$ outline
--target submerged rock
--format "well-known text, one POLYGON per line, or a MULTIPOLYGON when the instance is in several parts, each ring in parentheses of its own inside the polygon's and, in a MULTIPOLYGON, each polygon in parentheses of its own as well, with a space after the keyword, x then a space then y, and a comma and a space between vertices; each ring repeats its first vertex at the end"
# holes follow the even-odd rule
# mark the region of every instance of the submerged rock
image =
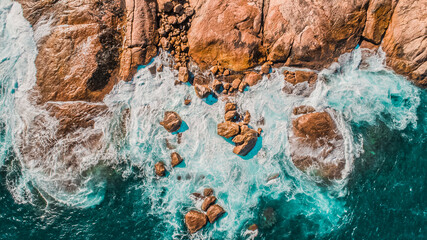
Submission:
POLYGON ((268 207, 262 211, 261 218, 261 225, 265 228, 270 228, 276 224, 277 222, 277 214, 274 208, 270 207, 268 207))
POLYGON ((180 117, 177 113, 171 111, 167 111, 164 115, 164 120, 161 122, 159 123, 169 132, 173 132, 178 131, 182 123, 182 121, 180 117))
POLYGON ((314 107, 310 106, 303 105, 301 106, 295 107, 293 110, 293 114, 296 115, 305 114, 315 112, 315 111, 314 107))
POLYGON ((207 215, 210 223, 213 223, 225 213, 225 210, 220 206, 216 204, 211 206, 210 206, 208 210, 207 211, 207 215))
POLYGON ((290 146, 292 161, 296 167, 303 171, 308 171, 327 179, 341 179, 343 176, 343 171, 345 166, 344 143, 343 137, 334 120, 328 112, 315 112, 313 113, 305 114, 293 120, 292 125, 292 132, 289 137, 290 146))
POLYGON ((181 156, 176 152, 172 152, 174 153, 171 153, 171 163, 172 167, 174 167, 180 164, 183 160, 181 156))
POLYGON ((205 214, 204 213, 193 210, 190 210, 185 216, 185 223, 190 233, 194 233, 198 231, 202 228, 207 224, 207 218, 205 214))

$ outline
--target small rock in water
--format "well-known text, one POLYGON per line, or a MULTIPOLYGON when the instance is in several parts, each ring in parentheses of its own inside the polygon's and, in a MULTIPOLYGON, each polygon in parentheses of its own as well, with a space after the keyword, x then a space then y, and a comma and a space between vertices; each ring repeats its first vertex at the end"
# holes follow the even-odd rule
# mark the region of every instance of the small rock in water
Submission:
POLYGON ((196 94, 198 97, 204 99, 202 98, 207 98, 212 92, 210 88, 206 85, 203 85, 195 84, 194 87, 196 94))
POLYGON ((160 176, 162 177, 166 175, 166 170, 165 166, 163 162, 157 162, 155 165, 155 169, 156 175, 160 176))
POLYGON ((245 115, 243 120, 244 124, 248 125, 249 124, 251 119, 251 116, 248 110, 247 112, 246 110, 245 115))
POLYGON ((218 92, 218 90, 219 92, 222 86, 222 83, 217 79, 215 79, 213 83, 213 89, 218 92))
POLYGON ((310 106, 303 105, 301 106, 295 107, 293 110, 293 114, 296 115, 305 114, 315 112, 315 111, 314 107, 310 106))
POLYGON ((202 194, 195 192, 196 193, 192 193, 190 197, 196 200, 200 200, 205 198, 202 194))
POLYGON ((209 196, 207 197, 206 197, 201 207, 201 208, 203 211, 207 211, 207 210, 210 206, 216 202, 216 197, 214 196, 209 196))
POLYGON ((213 195, 213 189, 211 188, 205 188, 204 191, 204 196, 207 196, 205 197, 213 195))
POLYGON ((164 119, 160 124, 169 132, 173 132, 178 131, 182 123, 182 121, 180 117, 177 113, 171 111, 167 111, 166 113, 165 111, 164 119))
POLYGON ((191 99, 188 99, 188 98, 184 100, 184 104, 187 105, 189 105, 191 103, 191 99))
POLYGON ((210 223, 212 223, 216 221, 219 218, 225 213, 225 210, 220 206, 216 204, 211 206, 210 206, 208 210, 207 211, 207 215, 210 223))
POLYGON ((207 218, 205 214, 201 212, 193 210, 190 210, 185 216, 185 222, 188 229, 190 233, 194 233, 201 229, 202 228, 207 224, 207 218))
POLYGON ((280 175, 279 173, 276 173, 271 175, 267 178, 267 182, 271 181, 278 178, 280 175))
POLYGON ((180 81, 185 83, 188 82, 189 78, 189 73, 187 67, 180 67, 179 70, 178 78, 179 80, 180 81))
POLYGON ((162 72, 163 70, 163 64, 160 64, 157 68, 157 72, 162 72))
POLYGON ((225 106, 225 113, 226 113, 230 111, 237 110, 237 105, 234 103, 227 102, 225 106))
POLYGON ((256 231, 258 228, 257 224, 253 224, 249 226, 248 229, 248 230, 252 231, 256 231))
POLYGON ((276 213, 274 209, 275 208, 269 207, 263 210, 261 217, 261 223, 265 228, 269 228, 276 224, 277 220, 276 213))
POLYGON ((174 153, 171 153, 171 163, 172 167, 174 167, 180 164, 183 160, 181 156, 176 152, 172 152, 174 153))
POLYGON ((258 134, 255 130, 251 129, 247 131, 244 136, 244 142, 241 144, 236 146, 233 150, 234 153, 239 155, 241 156, 245 156, 253 149, 256 144, 258 136, 258 134))

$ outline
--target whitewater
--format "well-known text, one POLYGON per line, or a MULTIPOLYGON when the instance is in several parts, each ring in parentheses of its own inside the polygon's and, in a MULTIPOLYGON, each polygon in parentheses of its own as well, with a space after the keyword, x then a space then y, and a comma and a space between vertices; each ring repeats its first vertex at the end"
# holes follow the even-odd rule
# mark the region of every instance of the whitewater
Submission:
POLYGON ((0 161, 1 169, 0 182, 0 239, 20 239, 27 237, 34 239, 68 238, 77 239, 254 239, 375 239, 380 238, 424 239, 426 204, 421 196, 425 196, 426 126, 427 93, 385 66, 385 54, 380 50, 375 52, 358 48, 344 55, 327 69, 318 72, 319 79, 308 96, 287 94, 281 90, 285 85, 283 70, 296 70, 285 67, 275 68, 256 85, 232 97, 199 99, 191 85, 174 85, 179 73, 172 68, 170 55, 163 51, 146 66, 140 66, 132 81, 118 83, 102 102, 108 107, 108 113, 95 119, 95 128, 78 133, 74 138, 55 142, 47 154, 35 154, 34 159, 24 159, 21 146, 26 142, 44 141, 54 135, 58 123, 37 103, 35 59, 37 55, 35 36, 29 23, 23 18, 20 4, 5 0, 0 2, 0 161), (301 105, 310 105, 319 110, 333 111, 344 137, 346 162, 344 179, 325 184, 318 177, 306 174, 297 169, 291 161, 288 139, 293 108, 301 105), (230 100, 237 103, 242 112, 248 110, 252 116, 251 126, 255 129, 261 127, 263 132, 254 149, 245 158, 232 153, 233 145, 217 135, 216 125, 222 121, 225 103, 230 100), (193 192, 202 192, 205 187, 213 188, 219 203, 227 213, 217 222, 190 236, 186 229, 183 218, 186 212, 202 204, 190 197, 193 192), (166 132, 159 123, 165 111, 176 111, 184 121, 179 142, 177 135, 166 132), (174 169, 168 168, 168 177, 160 178, 154 174, 154 164, 159 161, 168 161, 171 151, 178 151, 185 161, 174 169), (77 171, 68 172, 61 161, 68 144, 82 142, 76 154, 83 159, 77 171), (85 143, 87 136, 102 133, 102 148, 94 150, 85 143), (44 117, 46 126, 40 131, 33 124, 33 119, 44 117), (246 230, 253 222, 261 227, 256 233, 246 230), (63 187, 63 182, 75 182, 73 190, 63 187), (154 73, 149 69, 157 69, 162 64, 163 71, 154 73), (183 105, 184 99, 192 99, 190 106, 183 105), (274 212, 265 220, 265 210, 274 212))

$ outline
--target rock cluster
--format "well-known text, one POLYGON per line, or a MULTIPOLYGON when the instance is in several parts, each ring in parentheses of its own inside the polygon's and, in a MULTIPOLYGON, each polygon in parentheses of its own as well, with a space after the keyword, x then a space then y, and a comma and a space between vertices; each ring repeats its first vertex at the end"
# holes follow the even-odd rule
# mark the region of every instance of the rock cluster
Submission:
POLYGON ((219 205, 215 203, 217 199, 213 194, 213 190, 210 188, 206 188, 203 195, 199 193, 193 193, 192 196, 198 200, 204 200, 200 209, 204 212, 193 210, 189 211, 185 216, 185 223, 190 233, 194 233, 201 229, 207 224, 207 219, 212 224, 224 214, 225 210, 219 205))
POLYGON ((189 61, 188 51, 189 49, 187 33, 190 27, 194 13, 194 9, 190 5, 188 1, 179 1, 175 0, 173 1, 160 1, 159 6, 160 11, 158 14, 160 26, 158 30, 160 38, 159 47, 162 47, 164 50, 169 51, 174 58, 176 63, 175 68, 179 70, 180 81, 184 82, 188 82, 188 75, 187 64, 189 61))
POLYGON ((282 90, 287 94, 291 94, 307 96, 314 90, 314 86, 316 82, 318 77, 317 73, 316 73, 312 71, 302 71, 298 70, 293 72, 294 71, 290 71, 286 70, 283 73, 285 81, 285 85, 282 90))
POLYGON ((260 128, 256 131, 248 126, 251 117, 250 113, 246 110, 243 119, 237 111, 237 104, 228 102, 225 106, 225 122, 219 123, 217 126, 217 133, 221 136, 227 138, 232 138, 233 144, 234 142, 236 146, 233 150, 234 153, 242 156, 246 156, 254 147, 261 133, 262 129, 260 128))
POLYGON ((313 107, 307 106, 301 106, 294 109, 293 113, 296 117, 292 122, 292 130, 289 138, 292 161, 297 168, 303 171, 310 172, 329 180, 343 178, 343 170, 345 166, 344 143, 342 134, 338 128, 336 123, 331 114, 325 111, 319 112, 315 111, 313 107))

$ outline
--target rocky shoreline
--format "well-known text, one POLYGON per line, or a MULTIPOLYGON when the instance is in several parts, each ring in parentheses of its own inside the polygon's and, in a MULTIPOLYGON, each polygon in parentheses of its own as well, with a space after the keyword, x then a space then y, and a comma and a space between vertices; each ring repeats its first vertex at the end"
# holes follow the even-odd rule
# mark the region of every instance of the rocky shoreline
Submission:
MULTIPOLYGON (((94 118, 109 114, 102 100, 119 81, 131 81, 139 66, 148 64, 157 54, 160 48, 169 52, 178 71, 178 84, 191 84, 199 98, 218 97, 232 98, 270 75, 272 67, 284 66, 298 68, 302 70, 285 71, 283 94, 309 96, 318 78, 318 71, 328 67, 343 54, 351 51, 358 46, 376 50, 380 48, 385 52, 387 64, 397 73, 407 76, 416 86, 427 88, 427 5, 422 1, 400 0, 356 0, 352 2, 322 0, 315 5, 305 1, 253 0, 212 1, 128 0, 52 1, 18 0, 23 7, 24 15, 33 27, 39 53, 36 60, 37 78, 35 89, 37 93, 37 104, 60 123, 54 138, 59 139, 81 134, 78 129, 94 128, 94 118)), ((327 180, 338 180, 344 177, 342 173, 345 166, 343 136, 337 127, 337 122, 332 111, 305 106, 294 108, 289 139, 292 160, 296 168, 327 180)), ((224 122, 217 124, 218 135, 230 139, 235 145, 233 152, 244 157, 253 149, 262 133, 262 129, 255 130, 250 127, 251 115, 248 111, 240 114, 235 103, 230 102, 225 105, 224 122)), ((209 222, 213 223, 225 212, 211 193, 204 193, 201 210, 191 210, 184 217, 190 233, 198 231, 209 222)), ((167 111, 161 124, 170 133, 177 132, 183 123, 178 113, 167 111)), ((47 155, 31 143, 23 141, 21 148, 23 156, 47 155)), ((85 145, 96 146, 93 150, 101 149, 102 131, 87 137, 85 145)), ((159 161, 154 165, 154 171, 158 177, 167 177, 167 168, 165 162, 159 161)), ((172 168, 184 161, 178 152, 172 152, 170 164, 172 168)), ((66 165, 73 169, 78 164, 79 157, 67 156, 66 165)), ((42 117, 33 119, 34 125, 43 127, 48 122, 42 117)), ((46 133, 45 139, 48 143, 53 136, 46 133)), ((191 99, 185 99, 186 106, 191 103, 191 99)))

